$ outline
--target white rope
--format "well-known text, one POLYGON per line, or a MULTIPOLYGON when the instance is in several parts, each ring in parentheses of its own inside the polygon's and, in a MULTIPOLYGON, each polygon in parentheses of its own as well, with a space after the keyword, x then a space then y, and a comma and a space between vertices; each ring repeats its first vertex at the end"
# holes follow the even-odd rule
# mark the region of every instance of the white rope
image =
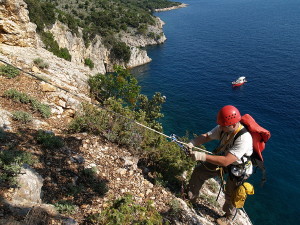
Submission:
MULTIPOLYGON (((51 85, 76 97, 84 101, 80 96, 67 90, 52 83, 46 80, 42 79, 37 76, 12 65, 0 59, 0 61, 17 69, 39 80, 41 80, 51 85)), ((128 119, 128 120, 133 122, 140 126, 159 134, 170 139, 172 139, 171 137, 151 128, 136 121, 130 119, 111 110, 109 110, 103 107, 101 107, 98 105, 91 103, 93 105, 100 108, 113 113, 121 117, 128 119)), ((193 148, 206 153, 208 154, 212 154, 212 153, 204 149, 197 147, 193 147, 193 148)), ((182 144, 186 146, 188 146, 187 143, 186 143, 176 140, 177 143, 182 144)))
MULTIPOLYGON (((172 139, 171 137, 164 134, 151 128, 144 125, 135 121, 134 121, 135 123, 150 130, 159 134, 168 138, 172 139)), ((212 153, 204 149, 197 147, 192 147, 203 152, 210 154, 212 154, 212 153)), ((182 144, 188 146, 188 144, 177 140, 174 142, 180 143, 178 144, 182 144)))

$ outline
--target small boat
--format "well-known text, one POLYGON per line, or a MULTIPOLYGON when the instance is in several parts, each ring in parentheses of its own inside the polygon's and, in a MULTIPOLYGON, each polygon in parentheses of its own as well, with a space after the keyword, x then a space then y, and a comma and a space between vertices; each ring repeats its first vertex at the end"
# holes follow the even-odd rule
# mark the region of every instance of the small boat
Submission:
POLYGON ((243 77, 239 77, 237 80, 232 82, 232 86, 235 87, 240 86, 247 82, 246 77, 242 76, 243 77))

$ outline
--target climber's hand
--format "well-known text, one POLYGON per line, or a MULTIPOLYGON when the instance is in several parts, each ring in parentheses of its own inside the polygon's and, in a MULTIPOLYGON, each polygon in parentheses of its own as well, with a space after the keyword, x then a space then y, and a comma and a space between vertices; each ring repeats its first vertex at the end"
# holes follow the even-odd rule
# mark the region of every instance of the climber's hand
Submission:
POLYGON ((206 161, 206 154, 202 152, 194 151, 193 150, 190 154, 193 160, 198 161, 206 161))

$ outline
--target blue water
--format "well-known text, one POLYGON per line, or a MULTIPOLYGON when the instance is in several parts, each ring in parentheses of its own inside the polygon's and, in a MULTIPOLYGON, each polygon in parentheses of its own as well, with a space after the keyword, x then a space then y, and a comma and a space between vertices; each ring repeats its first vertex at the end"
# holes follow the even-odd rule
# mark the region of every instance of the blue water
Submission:
POLYGON ((159 91, 168 98, 163 107, 165 117, 161 120, 166 134, 184 135, 187 129, 192 133, 202 134, 215 126, 215 118, 218 110, 224 105, 231 104, 239 108, 242 114, 249 113, 264 127, 270 130, 272 135, 266 149, 263 153, 267 170, 267 181, 264 187, 260 187, 260 172, 252 176, 250 180, 255 186, 255 195, 248 197, 245 208, 254 225, 300 224, 299 214, 300 186, 300 90, 300 0, 187 0, 189 7, 155 14, 166 23, 163 30, 168 40, 162 45, 147 48, 148 52, 153 61, 134 70, 142 87, 142 92, 150 96, 159 91), (231 88, 231 82, 240 76, 246 76, 248 81, 245 85, 239 88, 231 88))

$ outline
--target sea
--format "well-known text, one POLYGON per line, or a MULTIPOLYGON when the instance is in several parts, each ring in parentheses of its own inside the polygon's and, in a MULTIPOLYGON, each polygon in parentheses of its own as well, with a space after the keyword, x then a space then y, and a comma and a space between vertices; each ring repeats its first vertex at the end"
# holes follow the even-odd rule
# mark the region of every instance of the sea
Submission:
MULTIPOLYGON (((188 7, 154 14, 159 17, 165 22, 163 29, 168 40, 163 44, 146 48, 148 55, 152 58, 152 62, 136 68, 131 72, 137 77, 142 88, 142 93, 150 97, 157 91, 166 96, 166 101, 162 110, 165 116, 160 121, 164 127, 164 133, 168 135, 175 134, 183 137, 187 131, 191 134, 200 134, 211 130, 216 124, 216 116, 219 109, 225 105, 231 104, 237 107, 242 114, 251 114, 259 124, 270 131, 272 135, 263 153, 267 174, 267 180, 263 187, 260 186, 261 174, 259 170, 248 180, 255 186, 255 194, 247 198, 245 209, 254 225, 300 225, 300 88, 300 0, 184 0, 188 7), (231 82, 241 76, 245 76, 248 82, 237 88, 232 87, 231 82)), ((214 144, 207 144, 207 149, 212 150, 214 144)))

